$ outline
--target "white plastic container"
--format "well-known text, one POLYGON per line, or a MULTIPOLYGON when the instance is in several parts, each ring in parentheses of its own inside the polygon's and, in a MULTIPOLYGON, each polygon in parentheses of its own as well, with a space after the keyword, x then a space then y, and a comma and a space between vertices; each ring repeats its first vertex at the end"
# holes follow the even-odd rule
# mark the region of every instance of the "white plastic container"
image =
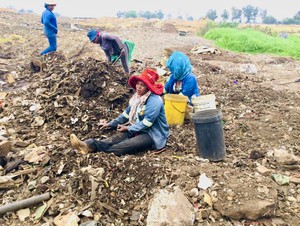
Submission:
POLYGON ((214 94, 210 94, 208 95, 200 95, 202 96, 192 98, 192 103, 194 108, 194 112, 198 112, 200 111, 212 109, 216 109, 215 95, 214 94))

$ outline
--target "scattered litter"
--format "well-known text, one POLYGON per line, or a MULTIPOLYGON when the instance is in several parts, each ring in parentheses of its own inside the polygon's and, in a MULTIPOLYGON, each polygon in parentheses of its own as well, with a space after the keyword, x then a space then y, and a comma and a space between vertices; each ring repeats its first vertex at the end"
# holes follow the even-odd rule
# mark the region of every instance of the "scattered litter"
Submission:
POLYGON ((205 173, 202 173, 199 178, 199 181, 198 186, 200 189, 204 189, 204 190, 212 186, 213 185, 213 181, 209 178, 207 177, 205 173))
POLYGON ((289 183, 289 178, 290 177, 279 174, 272 174, 272 178, 277 184, 282 185, 288 185, 289 183))

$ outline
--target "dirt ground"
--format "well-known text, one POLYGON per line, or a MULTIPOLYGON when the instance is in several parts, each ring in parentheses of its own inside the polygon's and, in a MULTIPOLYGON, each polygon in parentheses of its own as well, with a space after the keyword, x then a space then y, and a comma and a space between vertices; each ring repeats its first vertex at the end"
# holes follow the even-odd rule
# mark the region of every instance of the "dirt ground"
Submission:
POLYGON ((7 92, 0 111, 0 123, 4 136, 12 142, 12 147, 6 158, 2 158, 3 175, 15 175, 12 181, 0 187, 0 205, 50 192, 52 197, 40 218, 34 216, 42 203, 30 206, 30 213, 23 222, 18 211, 5 213, 0 220, 0 225, 57 225, 57 217, 72 212, 79 216, 81 224, 95 219, 103 225, 146 225, 149 202, 157 188, 179 186, 193 205, 197 216, 194 225, 298 225, 300 213, 299 161, 289 162, 282 160, 282 156, 273 154, 279 150, 297 158, 300 154, 300 82, 295 82, 300 76, 300 62, 290 58, 267 55, 252 55, 235 53, 219 49, 220 54, 194 54, 190 51, 195 45, 215 47, 211 41, 199 38, 188 25, 168 22, 164 23, 141 20, 108 24, 108 20, 84 21, 59 18, 58 51, 43 58, 47 68, 42 72, 34 72, 30 65, 31 59, 48 46, 38 16, 0 11, 0 37, 10 37, 13 41, 0 44, 0 87, 2 92, 7 92), (133 74, 138 74, 145 66, 159 67, 162 56, 162 50, 167 47, 182 51, 190 57, 202 95, 215 93, 217 106, 222 111, 227 156, 222 162, 205 162, 198 155, 194 125, 189 119, 179 126, 172 126, 166 152, 155 154, 151 151, 134 156, 119 157, 102 153, 94 153, 84 156, 71 149, 68 136, 75 132, 81 140, 92 137, 103 138, 114 132, 99 130, 98 121, 103 118, 112 119, 121 113, 133 91, 127 85, 128 78, 119 66, 113 67, 105 63, 104 55, 99 46, 89 43, 86 33, 91 27, 98 28, 135 42, 134 61, 131 65, 133 74), (275 212, 267 215, 262 214, 256 219, 229 216, 225 209, 234 209, 249 200, 262 200, 273 199, 275 212), (198 197, 190 197, 191 189, 196 188, 202 172, 213 180, 213 186, 207 191, 213 202, 212 206, 205 202, 200 193, 198 197), (271 179, 271 174, 278 174, 297 179, 287 185, 280 185, 271 179), (255 74, 242 71, 241 66, 252 64, 258 69, 255 74), (270 170, 264 174, 257 168, 261 165, 270 170), (188 30, 187 36, 179 36, 178 30, 188 30), (16 80, 11 83, 6 82, 9 74, 16 80))

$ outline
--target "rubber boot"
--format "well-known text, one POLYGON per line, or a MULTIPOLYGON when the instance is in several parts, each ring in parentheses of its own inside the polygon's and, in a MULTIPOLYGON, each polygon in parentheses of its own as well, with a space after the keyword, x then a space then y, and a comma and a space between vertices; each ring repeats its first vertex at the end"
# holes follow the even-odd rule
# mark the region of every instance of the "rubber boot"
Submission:
POLYGON ((91 152, 92 152, 93 149, 88 146, 84 141, 79 140, 77 136, 75 134, 71 134, 70 137, 71 146, 77 150, 81 153, 83 154, 87 154, 91 152))

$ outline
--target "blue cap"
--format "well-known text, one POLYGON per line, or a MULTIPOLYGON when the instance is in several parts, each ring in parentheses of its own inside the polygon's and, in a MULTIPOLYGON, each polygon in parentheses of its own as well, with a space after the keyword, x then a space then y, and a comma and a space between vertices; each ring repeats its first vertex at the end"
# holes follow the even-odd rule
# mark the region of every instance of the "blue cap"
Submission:
POLYGON ((97 36, 97 31, 95 30, 90 30, 87 34, 87 35, 89 38, 91 42, 93 42, 97 36))

